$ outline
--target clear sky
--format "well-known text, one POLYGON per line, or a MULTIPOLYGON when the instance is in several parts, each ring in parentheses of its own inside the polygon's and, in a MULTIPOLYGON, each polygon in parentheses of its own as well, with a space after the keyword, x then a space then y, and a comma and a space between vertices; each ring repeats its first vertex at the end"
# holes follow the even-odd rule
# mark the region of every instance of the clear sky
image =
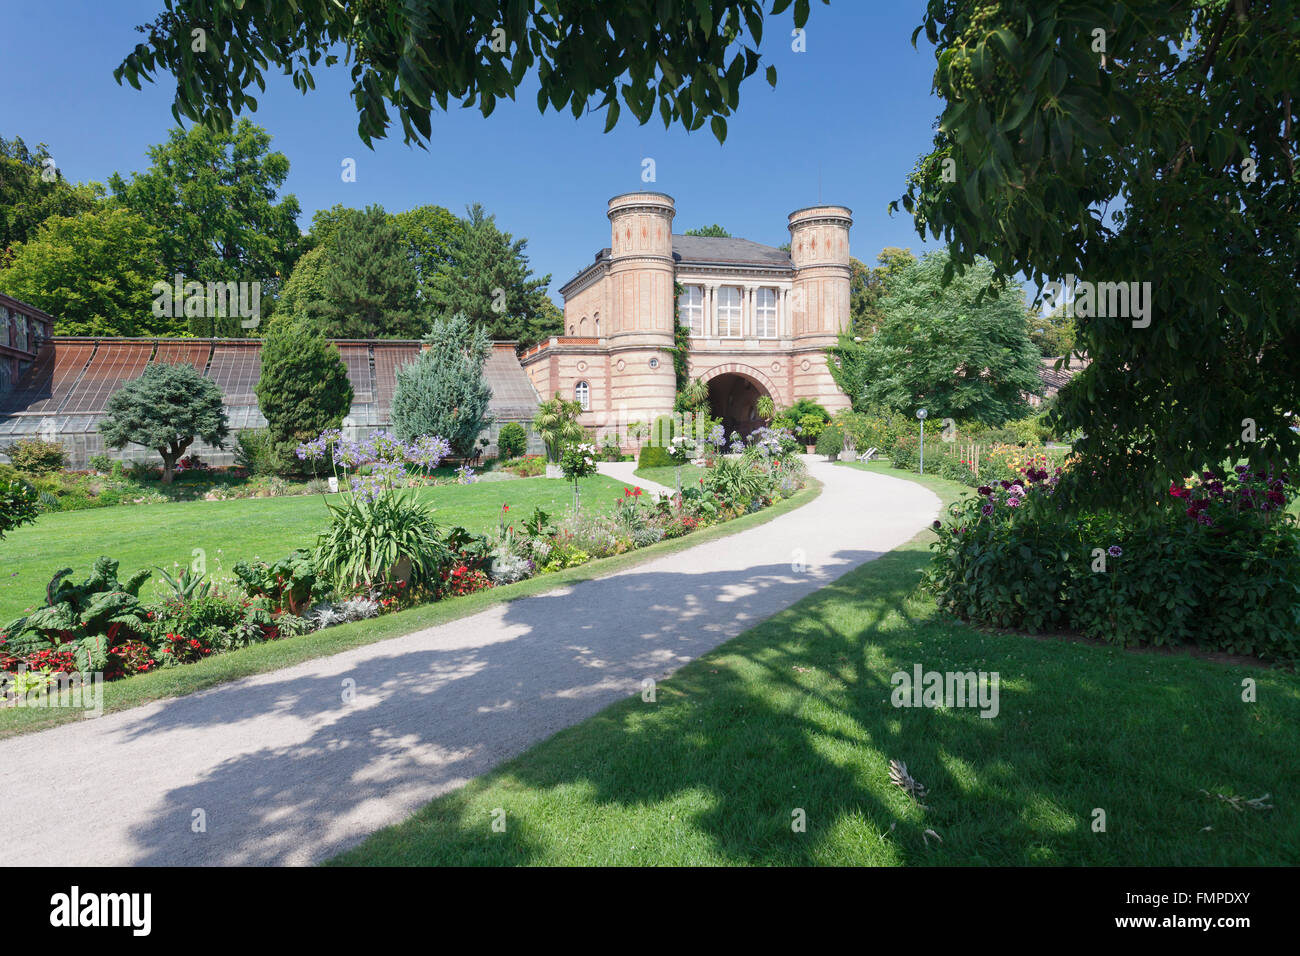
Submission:
MULTIPOLYGON (((288 156, 292 167, 284 190, 297 195, 306 229, 313 211, 339 203, 357 207, 377 202, 392 212, 431 202, 463 214, 466 204, 481 201, 503 229, 526 239, 534 272, 552 275, 551 296, 610 241, 604 203, 614 194, 642 188, 666 192, 677 200, 676 231, 718 222, 738 236, 776 246, 788 241, 786 215, 820 200, 853 208, 852 252, 870 264, 884 245, 924 249, 907 213, 888 214, 918 156, 928 149, 940 102, 929 92, 935 57, 922 35, 915 50, 909 40, 923 13, 924 0, 834 0, 829 8, 815 2, 806 32, 806 53, 791 50, 791 12, 767 21, 760 70, 742 86, 739 110, 721 147, 709 132, 665 131, 657 113, 646 126, 637 126, 626 108, 618 129, 605 135, 603 114, 537 113, 535 92, 522 91, 517 102, 500 101, 491 117, 457 107, 434 118, 432 142, 426 152, 390 137, 371 151, 358 139, 346 66, 316 72, 317 89, 305 97, 274 72, 251 119, 273 134, 273 147, 288 156), (357 182, 341 182, 341 162, 348 157, 357 160, 357 182), (642 183, 642 160, 655 159, 657 182, 642 183), (761 74, 768 63, 776 64, 780 78, 774 91, 761 74)), ((159 0, 5 0, 0 5, 0 63, 4 63, 7 89, 0 101, 0 135, 46 144, 66 177, 76 182, 147 168, 146 148, 167 136, 173 87, 166 77, 141 92, 114 82, 111 71, 140 38, 133 28, 161 12, 159 0)))

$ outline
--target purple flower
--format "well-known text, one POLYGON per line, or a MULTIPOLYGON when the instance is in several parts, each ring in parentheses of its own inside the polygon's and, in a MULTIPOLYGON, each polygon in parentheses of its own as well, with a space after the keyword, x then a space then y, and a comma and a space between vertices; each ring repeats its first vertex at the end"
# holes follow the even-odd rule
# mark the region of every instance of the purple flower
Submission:
POLYGON ((1020 506, 1021 502, 1020 498, 1013 496, 1008 498, 1007 503, 1008 507, 1016 508, 1020 506))
POLYGON ((994 511, 994 504, 990 501, 983 504, 981 511, 984 516, 992 515, 994 511))
POLYGON ((1112 557, 1118 558, 1122 556, 1123 552, 1121 547, 1117 545, 1112 545, 1107 549, 1107 553, 1112 557))

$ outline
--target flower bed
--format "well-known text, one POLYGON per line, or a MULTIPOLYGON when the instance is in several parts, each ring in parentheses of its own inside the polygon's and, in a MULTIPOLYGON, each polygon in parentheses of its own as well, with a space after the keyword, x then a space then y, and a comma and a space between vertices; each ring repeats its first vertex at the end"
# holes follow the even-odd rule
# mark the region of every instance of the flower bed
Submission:
POLYGON ((981 485, 977 495, 952 505, 948 523, 936 522, 935 557, 925 579, 940 606, 961 618, 983 625, 1040 631, 1067 628, 1114 644, 1165 646, 1193 644, 1206 649, 1293 661, 1300 652, 1300 522, 1284 511, 1293 491, 1288 476, 1251 473, 1242 466, 1226 475, 1210 473, 1171 488, 1165 501, 1141 514, 1069 511, 1054 495, 1060 472, 1030 465, 1018 478, 981 485))
POLYGON ((237 562, 232 580, 218 587, 201 575, 162 575, 171 591, 163 602, 144 603, 137 596, 147 570, 119 583, 116 562, 101 557, 84 583, 71 585, 68 570, 55 575, 42 606, 0 629, 0 671, 10 672, 8 695, 40 691, 59 671, 101 672, 110 680, 195 662, 230 650, 392 612, 424 602, 447 600, 634 550, 760 509, 803 488, 805 477, 801 460, 755 447, 739 458, 722 460, 697 487, 654 500, 640 488, 626 487, 612 514, 579 509, 556 520, 539 508, 517 519, 504 504, 496 530, 475 536, 458 527, 440 529, 403 494, 408 464, 432 470, 447 451, 436 438, 408 445, 384 434, 357 445, 330 433, 304 447, 304 456, 329 454, 338 468, 346 504, 328 506, 331 522, 314 551, 299 550, 276 562, 237 562))

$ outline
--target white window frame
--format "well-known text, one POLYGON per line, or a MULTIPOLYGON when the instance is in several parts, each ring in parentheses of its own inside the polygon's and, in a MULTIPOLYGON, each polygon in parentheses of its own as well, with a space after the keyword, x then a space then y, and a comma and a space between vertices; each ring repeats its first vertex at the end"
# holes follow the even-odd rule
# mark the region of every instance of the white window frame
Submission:
POLYGON ((755 290, 754 300, 755 320, 755 333, 758 338, 770 339, 778 337, 778 328, 779 314, 778 310, 779 296, 776 289, 768 287, 760 287, 755 290))
POLYGON ((743 332, 744 292, 740 287, 723 285, 718 287, 716 308, 718 336, 722 338, 740 338, 743 332), (734 305, 732 300, 734 295, 734 305))
POLYGON ((684 288, 678 302, 680 315, 683 323, 689 331, 690 336, 704 336, 704 290, 702 285, 688 284, 684 288))
POLYGON ((581 407, 584 412, 590 410, 590 386, 587 381, 583 380, 577 382, 574 387, 574 397, 581 407))

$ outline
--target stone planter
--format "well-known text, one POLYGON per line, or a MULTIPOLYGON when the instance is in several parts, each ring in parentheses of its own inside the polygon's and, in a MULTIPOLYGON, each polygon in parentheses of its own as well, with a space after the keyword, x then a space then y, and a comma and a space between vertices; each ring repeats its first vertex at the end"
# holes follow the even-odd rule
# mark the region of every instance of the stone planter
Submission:
POLYGON ((838 456, 838 460, 844 462, 851 462, 855 460, 857 455, 856 451, 852 449, 843 449, 838 456))
POLYGON ((561 466, 559 464, 551 463, 547 463, 546 468, 545 477, 550 478, 564 478, 561 466))

